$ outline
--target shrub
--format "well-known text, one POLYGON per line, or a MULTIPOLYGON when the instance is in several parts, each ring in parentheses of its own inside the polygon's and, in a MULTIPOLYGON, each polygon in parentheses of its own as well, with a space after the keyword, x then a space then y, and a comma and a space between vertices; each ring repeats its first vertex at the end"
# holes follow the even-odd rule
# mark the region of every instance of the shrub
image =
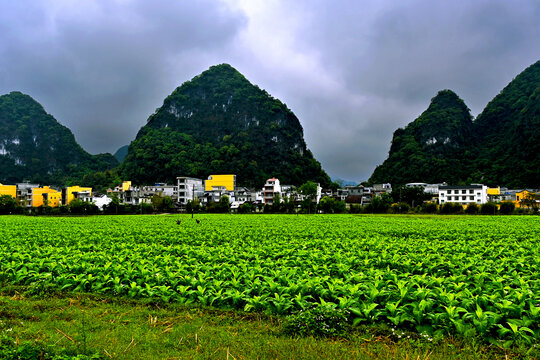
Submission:
POLYGON ((297 313, 288 317, 283 330, 285 334, 295 336, 304 336, 325 337, 346 336, 350 326, 348 321, 349 311, 340 309, 327 305, 318 305, 318 306, 297 313))
POLYGON ((479 209, 478 205, 475 203, 470 203, 467 207, 465 211, 465 213, 471 215, 475 215, 478 213, 479 209))
POLYGON ((408 203, 404 202, 399 202, 401 203, 393 204, 391 208, 391 209, 393 213, 401 214, 406 213, 408 213, 411 209, 410 205, 408 203))
POLYGON ((366 205, 365 210, 365 212, 370 213, 386 213, 390 207, 392 199, 391 198, 388 194, 383 194, 380 196, 374 196, 370 204, 366 205))
POLYGON ((244 214, 251 213, 254 211, 254 207, 250 203, 246 202, 242 204, 241 204, 238 209, 238 213, 244 214))
POLYGON ((318 209, 324 213, 330 214, 333 213, 341 213, 345 212, 346 207, 344 202, 336 199, 334 198, 324 196, 320 201, 319 206, 318 204, 318 209))
POLYGON ((488 202, 484 204, 483 203, 480 209, 480 213, 484 215, 493 215, 497 214, 497 206, 495 203, 491 202, 488 202))
POLYGON ((515 209, 515 205, 513 202, 505 201, 500 203, 500 208, 499 210, 500 214, 507 215, 511 214, 513 213, 515 209))
POLYGON ((141 213, 145 214, 149 214, 153 213, 153 208, 152 204, 146 203, 141 203, 140 205, 141 213))
POLYGON ((456 214, 463 213, 463 208, 460 204, 456 203, 449 202, 444 204, 443 204, 441 208, 440 209, 440 213, 443 214, 456 214))
POLYGON ((421 207, 421 212, 425 213, 432 214, 436 213, 438 209, 437 205, 434 203, 428 202, 430 203, 423 203, 421 207))

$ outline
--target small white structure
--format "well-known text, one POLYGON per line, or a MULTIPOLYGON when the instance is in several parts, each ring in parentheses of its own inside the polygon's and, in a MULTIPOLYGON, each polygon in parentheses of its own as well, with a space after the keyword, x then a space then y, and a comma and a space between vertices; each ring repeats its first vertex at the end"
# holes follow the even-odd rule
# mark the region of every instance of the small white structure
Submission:
POLYGON ((281 188, 279 179, 275 178, 272 178, 267 180, 263 188, 263 203, 266 204, 272 205, 273 203, 273 198, 275 194, 280 194, 281 196, 281 188))
POLYGON ((449 185, 439 186, 439 200, 440 204, 449 203, 449 202, 462 204, 463 205, 471 203, 482 204, 486 203, 488 200, 487 189, 487 185, 477 184, 472 184, 465 186, 453 186, 449 185))
POLYGON ((94 204, 102 211, 104 206, 109 205, 112 201, 113 200, 109 197, 105 195, 100 196, 102 197, 93 197, 92 203, 94 204))
POLYGON ((422 188, 425 193, 430 194, 438 195, 439 193, 439 187, 447 185, 446 183, 437 184, 433 184, 421 183, 417 182, 419 183, 408 183, 404 185, 409 188, 413 188, 417 187, 418 188, 422 188))

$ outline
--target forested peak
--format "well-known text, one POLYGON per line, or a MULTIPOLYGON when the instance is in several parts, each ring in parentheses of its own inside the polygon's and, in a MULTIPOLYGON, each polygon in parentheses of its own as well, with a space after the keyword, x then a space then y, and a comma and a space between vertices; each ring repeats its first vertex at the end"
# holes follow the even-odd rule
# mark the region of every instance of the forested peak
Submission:
POLYGON ((88 172, 109 169, 119 164, 110 154, 102 154, 93 156, 84 151, 76 141, 72 132, 66 127, 57 122, 55 118, 46 112, 42 105, 30 96, 17 91, 0 96, 0 182, 8 183, 21 182, 24 178, 37 182, 61 185, 73 178, 78 179, 88 172))
POLYGON ((429 106, 427 110, 432 111, 439 109, 451 108, 452 109, 457 109, 465 111, 470 111, 464 102, 456 93, 448 89, 440 90, 435 97, 432 98, 429 106))
POLYGON ((172 181, 179 175, 204 178, 213 173, 232 173, 237 175, 238 184, 259 187, 270 177, 279 177, 284 183, 299 185, 310 179, 325 185, 330 183, 330 179, 308 149, 303 138, 303 130, 299 120, 286 105, 246 79, 241 73, 228 64, 220 64, 212 67, 178 87, 164 101, 163 105, 148 119, 148 123, 140 129, 135 140, 130 146, 122 167, 124 175, 136 182, 163 181, 172 181))
POLYGON ((472 118, 470 111, 461 98, 451 90, 441 90, 432 98, 429 106, 422 114, 403 129, 399 129, 394 132, 388 158, 379 166, 375 170, 370 179, 373 183, 388 182, 398 185, 410 182, 451 182, 462 175, 456 176, 456 167, 459 163, 459 159, 463 159, 466 146, 470 140, 470 136, 472 129, 472 118))
POLYGON ((224 96, 228 96, 227 100, 241 89, 251 88, 261 90, 252 84, 238 71, 229 64, 212 65, 209 69, 196 76, 189 81, 185 82, 172 93, 170 97, 174 98, 179 95, 194 97, 199 97, 206 101, 212 98, 220 98, 224 96))
POLYGON ((432 148, 434 144, 456 146, 464 143, 472 125, 472 117, 469 109, 461 98, 457 94, 450 90, 441 90, 431 100, 429 107, 416 120, 409 124, 405 130, 411 134, 422 146, 432 148))
POLYGON ((491 101, 487 105, 474 122, 469 110, 463 101, 452 90, 442 90, 432 100, 427 110, 406 127, 395 131, 387 160, 375 170, 369 182, 390 182, 397 184, 420 181, 427 182, 469 183, 479 182, 493 186, 502 185, 517 188, 535 188, 539 186, 540 168, 540 61, 537 61, 518 75, 491 101))
POLYGON ((19 91, 13 91, 8 94, 0 95, 0 105, 3 115, 0 119, 5 121, 9 118, 17 117, 22 110, 26 110, 31 109, 32 111, 36 111, 46 113, 42 105, 30 96, 19 91))

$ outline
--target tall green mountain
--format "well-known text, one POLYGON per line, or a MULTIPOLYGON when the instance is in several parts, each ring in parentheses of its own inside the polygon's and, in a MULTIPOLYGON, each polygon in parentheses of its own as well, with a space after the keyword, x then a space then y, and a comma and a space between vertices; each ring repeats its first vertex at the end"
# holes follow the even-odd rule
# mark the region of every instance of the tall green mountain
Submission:
POLYGON ((72 132, 67 128, 58 123, 53 116, 47 114, 41 105, 29 96, 18 92, 10 92, 12 93, 0 96, 0 182, 7 184, 28 180, 45 184, 63 185, 71 180, 78 179, 90 172, 109 169, 118 165, 118 161, 110 154, 91 155, 82 149, 76 141, 72 132))
POLYGON ((442 91, 434 98, 426 111, 406 127, 395 131, 388 157, 382 164, 376 168, 369 181, 373 183, 388 182, 398 185, 410 182, 440 182, 445 181, 451 184, 460 184, 476 182, 494 186, 501 185, 515 188, 540 187, 540 60, 526 69, 507 85, 486 107, 476 120, 472 121, 469 111, 461 99, 449 90, 442 91))
POLYGON ((147 183, 155 181, 175 181, 176 176, 190 176, 204 178, 211 174, 229 173, 237 174, 237 183, 248 186, 262 186, 267 178, 278 177, 282 183, 299 185, 310 179, 326 185, 330 183, 330 179, 307 148, 303 136, 303 129, 297 117, 281 102, 250 82, 230 65, 222 64, 211 68, 177 88, 149 118, 147 124, 141 128, 134 141, 130 144, 128 153, 122 165, 123 176, 139 183, 147 183))
POLYGON ((376 168, 369 181, 375 183, 389 182, 393 184, 401 184, 420 181, 432 183, 446 182, 453 183, 458 182, 467 177, 467 170, 470 159, 469 147, 473 124, 470 111, 463 101, 453 92, 449 90, 442 90, 432 100, 427 110, 422 113, 419 117, 403 129, 398 129, 394 133, 388 159, 376 168))
POLYGON ((485 108, 475 121, 475 131, 474 152, 478 159, 475 177, 486 183, 495 185, 500 184, 516 188, 523 187, 540 188, 540 60, 523 71, 500 92, 485 108))

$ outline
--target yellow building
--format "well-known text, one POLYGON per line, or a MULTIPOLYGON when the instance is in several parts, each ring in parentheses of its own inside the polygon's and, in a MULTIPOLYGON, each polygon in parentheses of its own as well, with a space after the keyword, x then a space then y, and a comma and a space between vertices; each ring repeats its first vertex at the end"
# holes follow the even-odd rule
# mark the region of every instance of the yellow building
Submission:
POLYGON ((45 186, 41 188, 37 187, 32 189, 32 207, 37 207, 47 205, 52 207, 56 207, 59 205, 61 197, 61 192, 50 188, 49 186, 45 186))
POLYGON ((0 183, 0 196, 4 195, 8 195, 12 197, 12 198, 16 198, 16 185, 4 185, 0 183))
POLYGON ((234 191, 236 186, 236 175, 226 174, 228 175, 210 175, 205 182, 205 191, 219 190, 223 190, 234 191))
POLYGON ((516 194, 516 201, 514 201, 516 209, 517 208, 525 208, 534 207, 533 205, 537 203, 540 197, 537 193, 535 193, 525 190, 522 191, 517 193, 516 194))
POLYGON ((121 186, 122 187, 122 191, 128 191, 131 187, 131 181, 124 181, 121 186))
POLYGON ((67 205, 72 201, 75 199, 79 199, 81 195, 84 195, 90 197, 92 196, 92 188, 90 187, 71 186, 66 188, 62 190, 62 203, 63 205, 67 205))

